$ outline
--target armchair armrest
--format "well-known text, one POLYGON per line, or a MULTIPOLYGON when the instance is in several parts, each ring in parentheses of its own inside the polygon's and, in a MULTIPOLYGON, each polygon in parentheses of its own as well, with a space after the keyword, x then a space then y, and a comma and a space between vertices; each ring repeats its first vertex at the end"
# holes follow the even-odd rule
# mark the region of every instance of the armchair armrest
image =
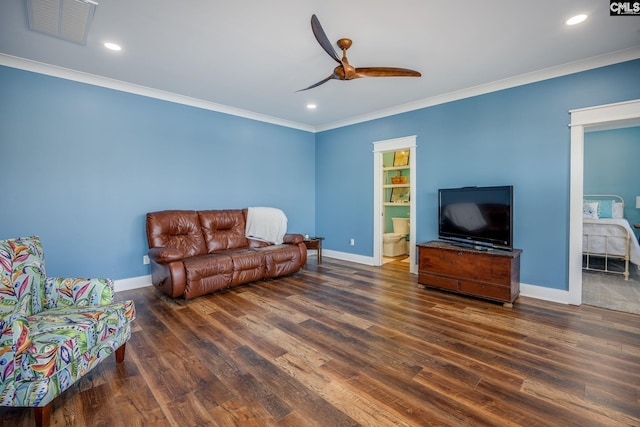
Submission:
POLYGON ((45 289, 43 305, 46 309, 69 307, 77 307, 96 306, 109 304, 113 302, 114 292, 114 285, 112 279, 94 278, 56 278, 48 277, 45 281, 45 289))
POLYGON ((292 244, 297 244, 302 243, 304 239, 302 234, 285 234, 283 238, 283 243, 292 244))
MULTIPOLYGON (((0 336, 2 336, 2 339, 0 339, 0 346, 4 345, 6 338, 5 334, 10 333, 13 322, 17 319, 24 319, 24 314, 17 312, 9 313, 0 316, 0 336)), ((0 349, 0 355, 3 353, 0 349)))
POLYGON ((14 381, 15 364, 16 356, 29 347, 31 340, 28 324, 28 320, 20 313, 13 313, 2 318, 2 332, 0 336, 0 364, 3 368, 3 375, 0 375, 0 390, 4 390, 7 385, 14 381))
POLYGON ((12 319, 12 323, 11 327, 13 335, 13 344, 12 351, 15 347, 15 354, 17 355, 21 353, 30 346, 31 342, 31 336, 29 328, 29 323, 26 317, 21 316, 17 316, 12 319))
POLYGON ((149 249, 148 255, 150 259, 157 263, 162 264, 171 263, 169 262, 178 261, 184 259, 184 255, 182 251, 178 249, 169 247, 156 247, 149 249))

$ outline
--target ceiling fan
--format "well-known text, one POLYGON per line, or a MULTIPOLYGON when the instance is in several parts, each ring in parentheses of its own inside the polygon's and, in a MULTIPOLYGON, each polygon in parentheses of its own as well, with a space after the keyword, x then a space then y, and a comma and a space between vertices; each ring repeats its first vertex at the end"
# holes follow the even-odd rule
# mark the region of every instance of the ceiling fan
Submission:
POLYGON ((374 67, 356 68, 349 64, 346 54, 347 49, 352 45, 352 40, 347 38, 342 38, 337 41, 338 47, 342 50, 343 54, 342 60, 339 58, 332 46, 315 14, 311 18, 311 25, 314 36, 323 49, 339 64, 330 76, 304 89, 298 90, 298 92, 303 91, 317 87, 332 79, 341 80, 350 80, 363 77, 420 77, 421 73, 410 69, 390 67, 374 67))

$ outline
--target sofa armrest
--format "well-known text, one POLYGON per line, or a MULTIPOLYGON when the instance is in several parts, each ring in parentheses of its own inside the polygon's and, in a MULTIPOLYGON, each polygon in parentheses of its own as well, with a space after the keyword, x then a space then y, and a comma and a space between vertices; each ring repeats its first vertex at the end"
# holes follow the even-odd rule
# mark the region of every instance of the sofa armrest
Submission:
POLYGON ((184 259, 184 253, 180 250, 176 248, 166 247, 158 247, 154 248, 150 248, 148 254, 150 259, 157 263, 162 264, 166 264, 174 261, 178 261, 184 259))
MULTIPOLYGON (((304 239, 302 234, 285 234, 283 237, 283 244, 297 244, 302 243, 304 239)), ((254 239, 247 237, 249 243, 249 247, 254 248, 259 248, 263 247, 272 246, 273 243, 260 240, 254 239)))
POLYGON ((253 239, 248 237, 247 240, 249 243, 249 247, 252 248, 259 248, 271 246, 273 245, 273 243, 262 240, 253 239))
POLYGON ((98 306, 112 303, 114 295, 114 287, 113 280, 101 278, 61 278, 49 277, 45 279, 45 290, 44 295, 43 308, 48 309, 71 307, 75 307, 98 306))
POLYGON ((283 243, 290 244, 297 244, 302 243, 304 239, 302 234, 285 234, 283 238, 283 243))

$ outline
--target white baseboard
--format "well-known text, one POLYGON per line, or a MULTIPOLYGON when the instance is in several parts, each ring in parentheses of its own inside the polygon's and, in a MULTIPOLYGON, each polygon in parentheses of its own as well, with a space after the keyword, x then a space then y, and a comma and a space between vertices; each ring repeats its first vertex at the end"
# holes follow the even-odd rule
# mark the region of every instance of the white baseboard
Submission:
POLYGON ((322 253, 324 257, 334 258, 340 260, 349 261, 361 264, 372 266, 374 265, 373 261, 373 257, 371 257, 354 254, 337 251, 323 249, 322 253))
MULTIPOLYGON (((547 301, 568 304, 570 300, 568 291, 521 283, 520 286, 520 295, 547 301)), ((151 275, 142 276, 118 280, 114 281, 114 288, 115 292, 120 292, 150 286, 152 286, 151 275)), ((323 257, 333 258, 341 260, 353 262, 366 265, 373 266, 373 257, 359 255, 330 250, 323 250, 323 257)))
MULTIPOLYGON (((570 300, 568 291, 555 289, 542 286, 520 283, 520 295, 547 301, 565 304, 569 304, 571 300, 570 300)), ((373 266, 373 257, 369 257, 365 256, 323 249, 323 257, 333 258, 373 266)))
POLYGON ((565 304, 570 304, 569 291, 528 284, 520 283, 520 295, 547 301, 565 304))
POLYGON ((147 276, 142 276, 124 279, 114 281, 114 292, 120 292, 150 286, 152 286, 151 275, 145 275, 147 276))

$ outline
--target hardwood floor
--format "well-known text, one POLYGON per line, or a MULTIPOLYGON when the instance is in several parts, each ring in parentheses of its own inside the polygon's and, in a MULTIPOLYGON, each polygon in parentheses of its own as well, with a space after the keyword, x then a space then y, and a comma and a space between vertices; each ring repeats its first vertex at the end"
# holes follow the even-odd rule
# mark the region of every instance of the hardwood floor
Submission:
MULTIPOLYGON (((595 426, 640 425, 640 316, 586 306, 574 307, 521 297, 510 310, 498 304, 417 287, 417 277, 394 263, 377 268, 325 258, 319 267, 312 258, 303 272, 281 279, 251 284, 189 301, 168 299, 150 287, 121 293, 118 298, 134 298, 138 314, 124 363, 116 366, 114 357, 101 364, 53 403, 52 426, 261 426, 450 425, 595 426)), ((25 426, 33 424, 32 410, 0 407, 2 425, 25 426)))

